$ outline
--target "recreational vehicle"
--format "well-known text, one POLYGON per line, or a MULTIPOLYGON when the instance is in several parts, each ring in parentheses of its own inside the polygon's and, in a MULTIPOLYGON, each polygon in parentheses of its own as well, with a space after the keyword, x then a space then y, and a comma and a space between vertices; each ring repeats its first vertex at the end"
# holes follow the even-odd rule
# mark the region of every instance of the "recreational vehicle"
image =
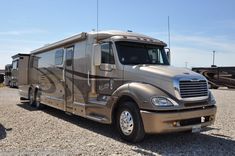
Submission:
POLYGON ((217 89, 220 87, 226 87, 229 89, 235 89, 235 68, 234 66, 228 67, 230 66, 224 67, 226 66, 221 67, 213 66, 212 64, 212 67, 194 67, 193 66, 192 71, 194 71, 201 74, 206 77, 208 81, 209 87, 213 89, 217 89))
POLYGON ((5 67, 5 78, 4 82, 6 86, 10 86, 11 78, 11 76, 12 64, 7 64, 5 67))
POLYGON ((28 85, 20 85, 19 89, 21 97, 29 98, 29 104, 39 108, 46 105, 105 124, 114 124, 123 139, 134 142, 142 140, 146 133, 163 133, 185 131, 200 131, 201 128, 213 124, 215 119, 216 109, 215 100, 212 94, 208 89, 208 83, 205 77, 192 71, 180 68, 170 66, 170 53, 165 50, 166 44, 159 40, 143 35, 131 32, 111 31, 105 31, 101 32, 96 32, 82 33, 35 50, 31 52, 28 64, 28 85))
POLYGON ((21 85, 25 85, 28 84, 28 70, 29 64, 28 66, 29 58, 30 54, 22 54, 20 53, 13 56, 12 57, 13 61, 12 62, 11 77, 10 82, 10 87, 14 87, 18 88, 20 84, 21 85))

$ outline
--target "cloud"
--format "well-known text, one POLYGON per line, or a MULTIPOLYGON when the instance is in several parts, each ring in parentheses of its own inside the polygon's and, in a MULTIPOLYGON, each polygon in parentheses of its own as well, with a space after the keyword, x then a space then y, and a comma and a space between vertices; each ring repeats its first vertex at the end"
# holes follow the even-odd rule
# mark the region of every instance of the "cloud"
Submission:
POLYGON ((203 66, 210 66, 212 61, 211 60, 212 53, 208 53, 208 52, 204 50, 191 47, 173 46, 171 49, 171 53, 172 65, 181 67, 185 67, 187 61, 187 63, 188 67, 203 66))
POLYGON ((215 64, 219 66, 233 66, 235 65, 234 61, 235 57, 234 48, 235 50, 235 41, 224 36, 217 36, 215 37, 205 36, 183 35, 176 35, 172 36, 172 45, 171 49, 172 53, 172 64, 178 66, 185 66, 186 62, 188 63, 189 67, 202 66, 210 66, 212 63, 212 51, 214 50, 216 51, 216 55, 215 64))
POLYGON ((18 30, 4 31, 0 32, 0 36, 16 36, 25 35, 38 34, 47 33, 47 31, 40 29, 29 29, 27 30, 18 30))
MULTIPOLYGON (((231 53, 235 52, 232 50, 235 49, 235 40, 230 38, 227 36, 212 36, 205 33, 207 32, 195 32, 186 34, 172 33, 171 36, 171 48, 174 46, 186 48, 192 48, 198 51, 198 52, 202 51, 206 51, 209 53, 213 51, 214 50, 219 53, 231 53)), ((145 34, 149 36, 152 36, 158 39, 162 40, 167 43, 168 43, 168 36, 167 32, 146 32, 142 34, 145 34)))
MULTIPOLYGON (((196 67, 196 66, 200 67, 205 66, 203 67, 208 67, 212 65, 212 58, 213 54, 208 52, 207 50, 190 47, 175 46, 171 48, 172 55, 172 65, 178 66, 180 67, 184 67, 187 61, 188 67, 196 67)), ((216 53, 215 58, 215 64, 218 66, 235 66, 234 60, 235 58, 235 53, 216 53)))
MULTIPOLYGON (((216 55, 215 64, 219 66, 235 66, 234 59, 235 61, 235 40, 225 35, 215 36, 210 35, 205 32, 188 32, 187 34, 173 33, 172 32, 171 39, 172 65, 181 67, 185 67, 187 61, 188 67, 203 66, 207 67, 211 66, 212 62, 212 53, 215 49, 216 55)), ((168 37, 166 32, 150 32, 145 34, 152 36, 158 39, 160 39, 167 43, 168 41, 168 37)), ((229 22, 233 23, 233 21, 229 22)))
POLYGON ((215 26, 226 29, 233 30, 235 29, 235 20, 233 19, 227 19, 225 20, 220 20, 215 22, 215 26))
POLYGON ((230 39, 224 36, 218 36, 214 37, 202 36, 184 35, 176 35, 172 36, 172 44, 176 44, 187 45, 187 47, 197 47, 198 49, 209 50, 213 51, 214 50, 218 52, 226 53, 230 53, 234 51, 232 50, 235 49, 235 40, 230 39))
POLYGON ((46 43, 46 42, 37 41, 22 39, 23 40, 11 39, 0 39, 0 69, 4 69, 4 67, 6 64, 10 64, 12 60, 11 57, 12 56, 18 53, 28 53, 33 50, 39 47, 40 47, 46 43))

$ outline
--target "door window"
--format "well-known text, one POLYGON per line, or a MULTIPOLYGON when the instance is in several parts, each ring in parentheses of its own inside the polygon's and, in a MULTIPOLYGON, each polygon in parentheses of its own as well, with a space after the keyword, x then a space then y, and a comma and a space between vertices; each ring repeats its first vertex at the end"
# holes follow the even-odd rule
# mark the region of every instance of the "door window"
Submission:
POLYGON ((150 58, 151 63, 154 64, 164 64, 164 63, 163 59, 162 54, 160 49, 153 48, 155 49, 150 49, 148 50, 148 54, 150 58))
POLYGON ((64 50, 62 49, 60 49, 56 51, 55 56, 55 65, 62 65, 63 63, 64 50))
POLYGON ((19 60, 15 60, 14 62, 13 60, 12 67, 14 69, 18 69, 18 66, 19 60))
POLYGON ((115 64, 113 51, 112 44, 111 42, 107 43, 103 43, 101 46, 101 63, 108 64, 115 64))
POLYGON ((69 48, 68 47, 66 54, 66 66, 72 66, 73 64, 73 58, 74 52, 73 47, 69 48))

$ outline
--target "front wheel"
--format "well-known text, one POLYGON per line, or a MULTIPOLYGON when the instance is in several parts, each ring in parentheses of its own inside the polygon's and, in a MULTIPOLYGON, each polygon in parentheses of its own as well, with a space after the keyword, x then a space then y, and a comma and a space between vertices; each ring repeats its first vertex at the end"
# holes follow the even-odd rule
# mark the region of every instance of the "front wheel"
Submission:
POLYGON ((120 135, 124 140, 132 142, 138 142, 144 139, 145 133, 142 121, 140 114, 139 108, 137 107, 135 103, 131 102, 124 102, 119 108, 117 114, 116 121, 116 125, 120 135))

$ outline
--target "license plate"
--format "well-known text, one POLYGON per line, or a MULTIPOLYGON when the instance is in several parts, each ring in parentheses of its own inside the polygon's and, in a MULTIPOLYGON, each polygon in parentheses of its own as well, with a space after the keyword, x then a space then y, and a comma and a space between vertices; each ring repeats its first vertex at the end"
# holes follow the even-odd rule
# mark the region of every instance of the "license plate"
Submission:
POLYGON ((201 125, 196 125, 192 127, 192 133, 196 133, 201 131, 201 125))

